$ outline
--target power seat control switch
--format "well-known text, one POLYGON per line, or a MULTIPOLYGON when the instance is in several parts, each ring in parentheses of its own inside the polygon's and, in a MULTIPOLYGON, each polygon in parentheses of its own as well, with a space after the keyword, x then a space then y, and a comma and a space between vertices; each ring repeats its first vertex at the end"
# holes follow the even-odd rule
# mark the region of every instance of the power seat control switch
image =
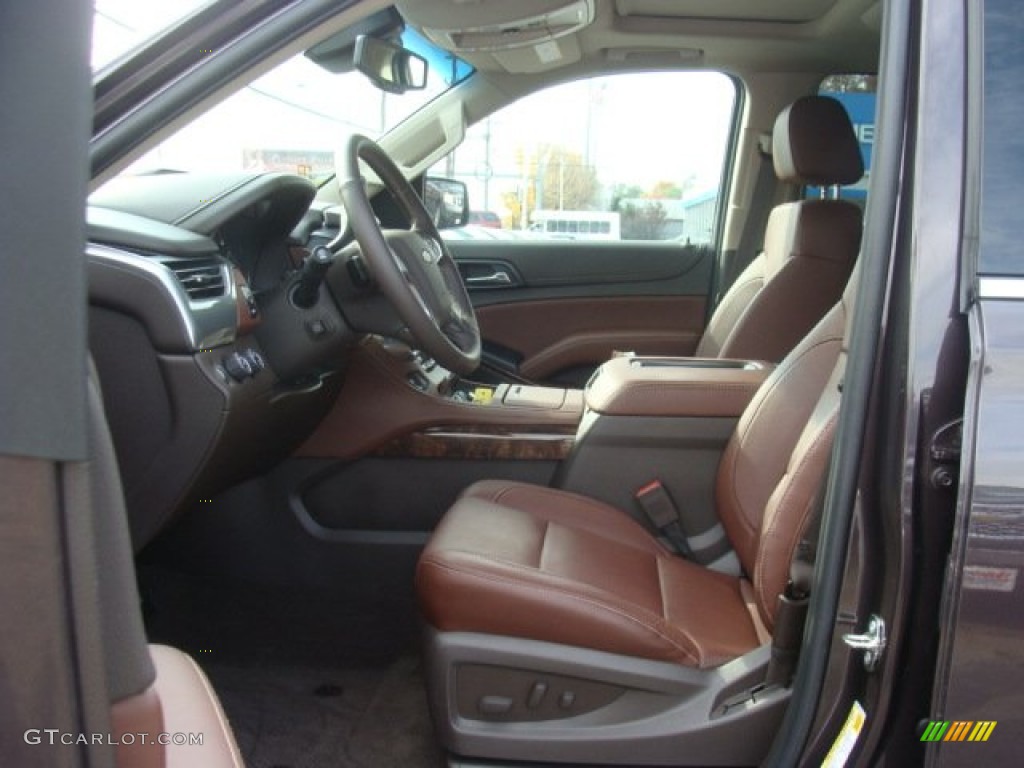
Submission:
POLYGON ((526 706, 531 710, 539 708, 543 701, 548 691, 548 683, 539 681, 534 683, 528 695, 526 706))
POLYGON ((477 707, 481 714, 493 716, 504 715, 512 711, 514 704, 513 700, 508 697, 496 695, 486 695, 479 699, 477 707))

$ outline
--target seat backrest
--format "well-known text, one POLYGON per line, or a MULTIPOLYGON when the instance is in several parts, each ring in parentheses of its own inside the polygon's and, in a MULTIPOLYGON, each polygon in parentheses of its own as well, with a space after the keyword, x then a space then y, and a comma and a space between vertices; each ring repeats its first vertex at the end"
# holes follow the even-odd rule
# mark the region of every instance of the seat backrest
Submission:
MULTIPOLYGON (((717 307, 696 351, 697 356, 768 360, 777 363, 803 338, 838 300, 848 280, 860 246, 862 219, 861 209, 851 202, 838 200, 803 200, 774 207, 770 215, 765 233, 763 250, 734 282, 717 307)), ((784 182, 824 186, 855 183, 863 175, 863 163, 856 137, 846 111, 835 99, 810 95, 796 101, 778 116, 773 131, 773 159, 776 175, 784 182)))
POLYGON ((724 528, 755 591, 759 613, 766 626, 771 630, 779 596, 786 586, 792 557, 805 529, 828 465, 839 410, 841 381, 846 364, 845 340, 857 277, 855 273, 839 302, 780 364, 762 386, 742 416, 719 465, 716 488, 717 506, 724 528))

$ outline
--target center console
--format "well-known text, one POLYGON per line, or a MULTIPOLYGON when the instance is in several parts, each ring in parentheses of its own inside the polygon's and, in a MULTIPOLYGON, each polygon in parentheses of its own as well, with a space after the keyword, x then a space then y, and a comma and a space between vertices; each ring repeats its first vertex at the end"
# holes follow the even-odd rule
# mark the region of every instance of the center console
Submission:
POLYGON ((330 414, 300 450, 299 456, 354 459, 370 454, 419 458, 470 458, 559 461, 568 456, 583 413, 583 391, 514 384, 490 385, 460 378, 433 361, 401 344, 371 338, 356 346, 342 392, 330 414))
POLYGON ((715 510, 715 485, 720 459, 742 413, 775 366, 757 361, 622 356, 608 361, 597 371, 584 392, 584 411, 572 453, 564 464, 557 484, 562 488, 597 498, 633 515, 645 525, 652 526, 641 499, 642 491, 657 487, 661 504, 673 506, 687 542, 698 562, 729 572, 738 572, 738 563, 730 549, 715 510))

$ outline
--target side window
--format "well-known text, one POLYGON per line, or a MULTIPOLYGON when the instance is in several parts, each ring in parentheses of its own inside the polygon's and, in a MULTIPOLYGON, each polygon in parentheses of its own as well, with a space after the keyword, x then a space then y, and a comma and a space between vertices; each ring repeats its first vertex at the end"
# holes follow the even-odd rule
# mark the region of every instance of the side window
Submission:
POLYGON ((1021 45, 1024 24, 1019 5, 1011 0, 986 0, 984 7, 983 102, 981 135, 974 139, 982 142, 980 247, 979 266, 981 273, 991 275, 1024 276, 1024 256, 1020 243, 1020 213, 1024 196, 1024 139, 1020 90, 1021 77, 1024 73, 1024 49, 1021 45))
POLYGON ((502 231, 473 223, 448 235, 456 238, 598 240, 671 240, 705 246, 717 242, 716 222, 724 168, 737 98, 734 81, 719 73, 678 72, 611 75, 559 85, 525 97, 473 126, 460 147, 431 170, 431 174, 465 181, 469 190, 472 223, 492 212, 500 222, 502 231))
MULTIPOLYGON (((864 163, 865 173, 859 182, 839 189, 839 198, 854 201, 862 205, 866 200, 874 140, 877 75, 849 74, 827 76, 819 88, 819 94, 834 98, 842 104, 848 113, 859 143, 864 163)), ((816 198, 820 196, 822 191, 820 187, 812 186, 805 189, 805 197, 816 198)))

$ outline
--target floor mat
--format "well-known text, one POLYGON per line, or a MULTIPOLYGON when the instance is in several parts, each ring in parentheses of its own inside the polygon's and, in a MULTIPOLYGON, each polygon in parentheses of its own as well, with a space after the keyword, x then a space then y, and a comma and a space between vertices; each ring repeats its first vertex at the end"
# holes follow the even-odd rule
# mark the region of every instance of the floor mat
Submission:
POLYGON ((403 657, 389 666, 377 669, 363 668, 258 667, 207 663, 205 668, 224 705, 247 765, 251 768, 439 768, 445 764, 432 734, 419 662, 415 657, 403 657))
POLYGON ((437 768, 444 764, 432 731, 417 650, 419 633, 413 608, 392 600, 339 601, 330 591, 215 581, 152 565, 139 570, 149 640, 174 646, 191 654, 205 670, 220 698, 249 768, 437 768))

